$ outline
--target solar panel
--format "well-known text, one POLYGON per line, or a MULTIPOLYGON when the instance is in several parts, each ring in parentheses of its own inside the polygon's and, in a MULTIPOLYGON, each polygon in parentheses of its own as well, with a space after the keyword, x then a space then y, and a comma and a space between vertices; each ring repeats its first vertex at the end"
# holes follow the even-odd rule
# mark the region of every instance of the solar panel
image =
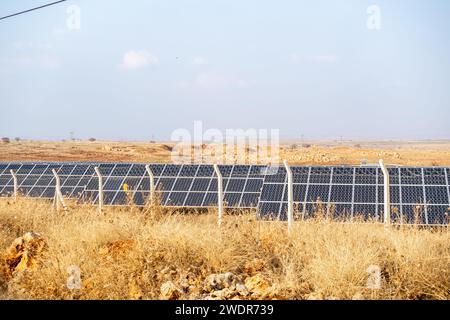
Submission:
MULTIPOLYGON (((0 163, 0 196, 10 196, 14 190, 11 169, 16 173, 20 193, 29 197, 53 198, 55 185, 52 169, 57 171, 61 180, 61 190, 64 197, 77 199, 78 202, 98 203, 98 178, 93 170, 97 165, 103 177, 104 205, 133 205, 143 206, 147 203, 150 193, 150 179, 143 164, 110 163, 23 163, 0 163)), ((348 167, 343 166, 325 167, 307 167, 293 166, 292 170, 293 176, 293 196, 296 219, 314 217, 318 213, 338 219, 354 219, 359 218, 380 220, 383 215, 383 187, 384 177, 379 167, 348 167)), ((391 187, 392 221, 404 223, 449 224, 450 190, 450 168, 389 167, 391 187)), ((260 219, 287 220, 287 176, 284 167, 269 167, 261 165, 219 165, 223 178, 224 200, 229 208, 257 208, 260 219)), ((212 165, 200 164, 149 164, 155 179, 157 196, 163 206, 186 207, 208 207, 217 205, 217 179, 212 165)))

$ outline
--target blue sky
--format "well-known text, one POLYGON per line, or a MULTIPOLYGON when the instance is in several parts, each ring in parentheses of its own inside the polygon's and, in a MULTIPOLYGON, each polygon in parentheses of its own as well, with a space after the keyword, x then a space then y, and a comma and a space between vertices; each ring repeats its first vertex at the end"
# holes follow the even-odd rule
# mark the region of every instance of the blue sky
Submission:
MULTIPOLYGON (((167 1, 71 0, 65 3, 27 14, 0 21, 0 136, 40 139, 68 139, 72 130, 76 137, 121 140, 168 140, 173 130, 180 128, 193 129, 194 120, 203 121, 205 129, 280 129, 281 139, 334 139, 450 139, 450 2, 445 0, 424 1, 408 0, 384 1, 344 0, 313 1, 217 0, 167 1), (367 29, 367 8, 374 3, 381 9, 381 29, 377 31, 367 29), (71 4, 81 8, 81 30, 69 30, 65 24, 69 16, 66 11, 71 4)), ((0 16, 44 4, 45 0, 4 0, 0 6, 0 16)))

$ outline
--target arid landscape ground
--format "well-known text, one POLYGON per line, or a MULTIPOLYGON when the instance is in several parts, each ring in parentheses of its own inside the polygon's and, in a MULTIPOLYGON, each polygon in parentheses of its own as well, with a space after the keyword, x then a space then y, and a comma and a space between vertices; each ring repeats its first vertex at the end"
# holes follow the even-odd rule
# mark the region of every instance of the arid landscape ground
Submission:
MULTIPOLYGON (((288 160, 291 165, 357 165, 364 161, 371 163, 377 163, 380 158, 384 159, 386 163, 393 164, 415 166, 450 166, 450 141, 363 142, 353 141, 335 142, 312 141, 308 142, 286 142, 281 144, 279 158, 288 160)), ((171 153, 174 147, 174 143, 126 142, 96 141, 95 142, 79 141, 52 142, 38 141, 12 141, 8 144, 0 143, 0 161, 89 161, 112 162, 132 162, 147 163, 171 161, 171 153)))
MULTIPOLYGON (((256 221, 254 212, 242 212, 224 216, 223 226, 217 227, 217 212, 183 214, 156 206, 145 208, 107 208, 100 214, 97 207, 69 204, 68 212, 56 212, 49 202, 32 199, 2 198, 0 202, 0 298, 7 299, 443 299, 450 300, 450 232, 448 228, 429 229, 412 226, 386 228, 376 223, 338 223, 319 216, 314 220, 296 223, 289 238, 285 223, 256 221)), ((374 164, 381 157, 388 163, 423 166, 450 166, 450 142, 433 142, 345 143, 340 142, 290 143, 282 145, 281 158, 289 160, 291 164, 359 164, 362 160, 374 164)), ((22 141, 0 144, 0 161, 95 161, 160 162, 169 161, 171 145, 162 143, 86 142, 34 142, 22 141)))

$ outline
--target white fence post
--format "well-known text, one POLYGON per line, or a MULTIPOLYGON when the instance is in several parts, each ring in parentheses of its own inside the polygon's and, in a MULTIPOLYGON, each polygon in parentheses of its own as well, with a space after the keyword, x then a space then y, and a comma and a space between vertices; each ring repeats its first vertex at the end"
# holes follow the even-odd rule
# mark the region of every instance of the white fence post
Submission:
POLYGON ((61 204, 66 212, 67 208, 65 204, 61 190, 61 185, 60 178, 57 173, 55 169, 52 169, 52 172, 54 176, 56 181, 55 190, 55 196, 54 200, 56 203, 56 208, 58 212, 60 210, 60 206, 61 204))
POLYGON ((214 169, 217 176, 218 188, 218 225, 221 226, 223 213, 223 180, 222 175, 217 164, 214 164, 214 169))
POLYGON ((18 184, 17 177, 14 171, 11 168, 10 172, 13 178, 14 188, 14 198, 17 199, 18 195, 18 184))
POLYGON ((384 179, 384 222, 385 226, 389 226, 391 223, 391 216, 390 189, 390 178, 388 170, 384 163, 384 162, 381 158, 379 162, 379 163, 383 173, 384 179))
POLYGON ((150 201, 151 205, 154 205, 155 195, 155 191, 154 176, 152 171, 151 170, 150 165, 146 165, 145 167, 150 179, 150 201))
POLYGON ((284 166, 286 170, 287 174, 288 182, 288 211, 287 215, 288 221, 288 232, 290 236, 292 228, 293 220, 293 176, 292 171, 288 164, 287 160, 284 160, 284 166))
POLYGON ((98 194, 99 203, 99 211, 102 212, 103 202, 103 178, 100 172, 98 167, 95 167, 94 169, 98 177, 99 191, 98 189, 99 195, 98 194))

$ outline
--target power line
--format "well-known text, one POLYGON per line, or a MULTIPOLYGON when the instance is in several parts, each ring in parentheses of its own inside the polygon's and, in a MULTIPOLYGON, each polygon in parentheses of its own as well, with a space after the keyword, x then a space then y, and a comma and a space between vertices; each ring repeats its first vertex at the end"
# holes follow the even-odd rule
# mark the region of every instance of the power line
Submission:
POLYGON ((36 10, 40 9, 57 4, 63 2, 68 1, 66 0, 61 0, 59 1, 58 1, 50 3, 37 7, 26 10, 2 17, 0 17, 0 21, 1 20, 9 18, 26 13, 36 10))

